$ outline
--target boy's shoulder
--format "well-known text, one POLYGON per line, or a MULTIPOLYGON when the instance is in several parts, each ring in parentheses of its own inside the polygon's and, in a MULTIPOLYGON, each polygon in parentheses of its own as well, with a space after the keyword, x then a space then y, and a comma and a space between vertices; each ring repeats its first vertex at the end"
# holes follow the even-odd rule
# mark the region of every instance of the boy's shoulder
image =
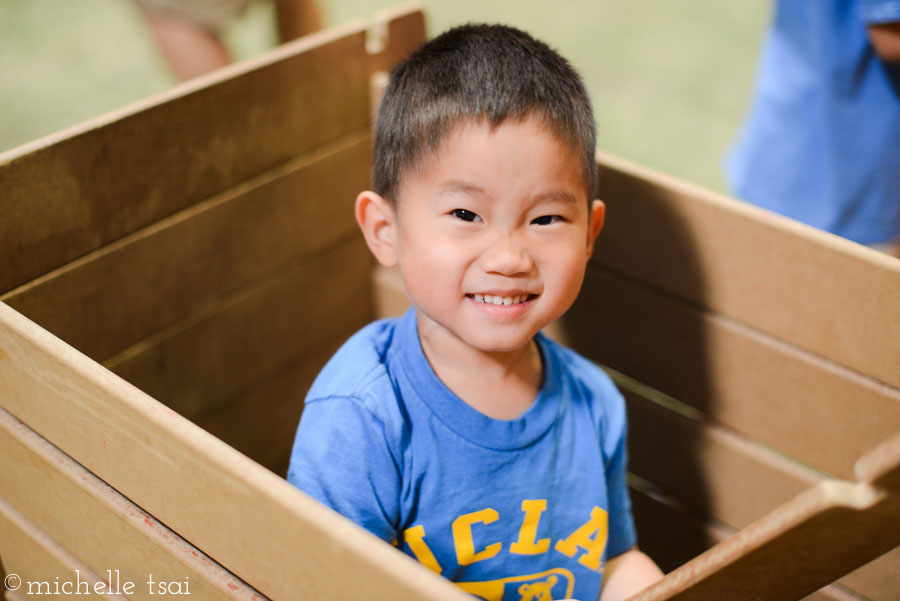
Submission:
POLYGON ((353 334, 333 355, 319 373, 308 393, 306 402, 334 397, 352 398, 364 401, 379 393, 385 386, 388 393, 392 389, 387 368, 387 355, 394 341, 394 336, 400 318, 387 318, 372 322, 353 334))

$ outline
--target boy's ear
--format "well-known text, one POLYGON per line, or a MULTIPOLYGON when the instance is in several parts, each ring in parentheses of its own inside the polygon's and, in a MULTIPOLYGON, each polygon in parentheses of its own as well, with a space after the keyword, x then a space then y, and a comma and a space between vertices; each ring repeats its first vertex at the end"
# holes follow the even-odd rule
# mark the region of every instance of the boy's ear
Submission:
POLYGON ((364 191, 357 196, 355 207, 355 217, 369 248, 380 264, 386 267, 392 267, 397 264, 397 257, 395 249, 396 223, 396 216, 392 206, 381 196, 371 191, 364 191))
POLYGON ((603 227, 605 218, 605 204, 600 200, 593 200, 591 206, 588 227, 588 236, 586 258, 589 259, 592 255, 594 243, 596 239, 603 227))

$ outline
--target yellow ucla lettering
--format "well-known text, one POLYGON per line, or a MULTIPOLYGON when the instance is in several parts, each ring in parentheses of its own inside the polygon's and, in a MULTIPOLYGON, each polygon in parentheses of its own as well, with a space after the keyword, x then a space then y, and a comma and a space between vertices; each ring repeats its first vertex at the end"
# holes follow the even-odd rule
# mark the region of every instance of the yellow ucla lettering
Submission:
POLYGON ((520 528, 518 540, 512 543, 509 548, 511 553, 523 555, 533 555, 545 553, 549 549, 550 539, 546 538, 535 541, 538 526, 542 513, 547 509, 547 500, 542 498, 537 500, 523 500, 521 506, 525 514, 520 528))
POLYGON ((607 512, 596 506, 592 509, 590 519, 566 538, 556 543, 555 549, 569 557, 574 557, 579 546, 586 551, 577 561, 592 570, 599 570, 602 562, 602 555, 607 543, 608 531, 608 516, 607 512))
POLYGON ((482 510, 462 515, 455 519, 452 524, 452 530, 458 565, 467 565, 497 556, 503 543, 497 542, 489 545, 482 550, 476 553, 472 533, 472 525, 478 523, 489 524, 499 520, 499 513, 490 507, 482 510))
POLYGON ((411 550, 418 561, 424 566, 438 574, 442 573, 442 568, 437 561, 433 553, 424 540, 425 534, 424 526, 418 525, 405 530, 403 535, 411 550))

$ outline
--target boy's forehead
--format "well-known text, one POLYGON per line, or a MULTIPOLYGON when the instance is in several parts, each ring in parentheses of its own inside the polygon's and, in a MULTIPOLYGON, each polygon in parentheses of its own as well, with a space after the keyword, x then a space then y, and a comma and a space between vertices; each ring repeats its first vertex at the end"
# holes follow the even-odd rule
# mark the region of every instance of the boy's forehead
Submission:
MULTIPOLYGON (((557 154, 568 155, 567 159, 575 165, 584 189, 590 190, 589 178, 582 165, 579 150, 570 144, 538 116, 530 114, 520 118, 508 118, 496 124, 491 123, 486 119, 463 119, 446 128, 434 146, 426 149, 415 163, 410 165, 400 173, 400 180, 397 188, 398 196, 402 196, 402 191, 410 181, 419 179, 437 168, 444 168, 453 180, 446 182, 459 189, 468 181, 466 170, 455 174, 453 167, 458 167, 477 155, 478 151, 488 146, 502 128, 507 129, 515 125, 525 125, 527 129, 519 135, 534 137, 546 136, 555 142, 557 154)), ((590 202, 592 194, 588 193, 586 199, 590 202)), ((508 151, 515 151, 507 142, 508 151)))

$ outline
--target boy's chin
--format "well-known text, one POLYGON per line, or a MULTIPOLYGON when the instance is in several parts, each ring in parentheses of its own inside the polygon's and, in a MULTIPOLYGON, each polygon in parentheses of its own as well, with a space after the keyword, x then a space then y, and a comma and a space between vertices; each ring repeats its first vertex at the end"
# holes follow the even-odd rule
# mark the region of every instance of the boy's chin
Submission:
POLYGON ((492 336, 486 332, 481 332, 477 335, 466 337, 460 336, 461 340, 473 349, 481 352, 490 353, 509 353, 519 351, 528 346, 534 338, 536 332, 529 333, 510 336, 492 336))
POLYGON ((426 316, 417 308, 420 326, 419 333, 430 339, 431 343, 442 344, 455 338, 456 344, 460 343, 471 350, 484 353, 510 353, 522 350, 530 344, 539 330, 535 324, 527 325, 522 324, 496 327, 480 325, 469 322, 463 323, 447 321, 436 321, 426 316), (423 330, 422 326, 423 322, 427 324, 423 330))

